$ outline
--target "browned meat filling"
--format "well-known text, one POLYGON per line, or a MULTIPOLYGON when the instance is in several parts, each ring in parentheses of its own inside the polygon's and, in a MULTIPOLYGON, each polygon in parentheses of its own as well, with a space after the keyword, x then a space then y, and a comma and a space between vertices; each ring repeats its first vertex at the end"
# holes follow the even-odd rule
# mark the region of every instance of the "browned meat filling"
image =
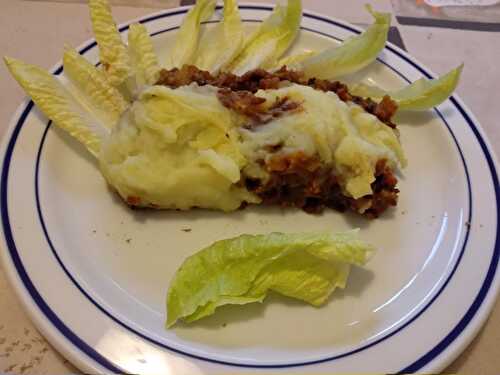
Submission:
MULTIPOLYGON (((397 204, 398 195, 397 180, 392 171, 386 164, 386 160, 381 160, 376 164, 375 181, 371 184, 373 193, 358 199, 344 195, 339 178, 333 169, 322 165, 319 159, 298 152, 284 156, 275 156, 266 163, 262 162, 270 177, 265 183, 258 179, 243 177, 242 182, 247 189, 260 197, 264 204, 296 207, 310 213, 321 213, 326 207, 341 211, 349 210, 360 213, 370 218, 376 218, 389 207, 397 204)), ((364 98, 350 94, 347 86, 337 81, 314 79, 306 79, 302 72, 288 70, 285 66, 273 73, 260 69, 250 71, 241 76, 224 72, 214 75, 190 65, 185 65, 180 69, 162 70, 157 84, 175 88, 196 82, 199 86, 210 85, 220 88, 217 95, 223 105, 249 118, 248 128, 254 128, 286 113, 301 110, 301 103, 294 102, 287 97, 280 98, 269 106, 264 99, 253 95, 260 89, 278 89, 283 81, 309 86, 317 90, 335 92, 342 101, 355 103, 361 106, 365 111, 374 115, 382 122, 393 129, 397 126, 390 120, 397 110, 397 104, 387 96, 378 103, 368 98, 364 98)), ((277 152, 282 145, 271 146, 270 152, 277 152)))
POLYGON ((280 117, 289 112, 293 112, 301 110, 300 103, 294 102, 287 97, 277 98, 275 102, 270 105, 265 105, 266 99, 255 96, 251 91, 233 91, 224 87, 217 92, 217 96, 220 102, 226 107, 249 118, 251 121, 245 125, 246 128, 251 129, 263 124, 266 124, 274 118, 280 117))
MULTIPOLYGON (((185 65, 180 69, 176 68, 169 70, 162 70, 157 84, 168 86, 174 88, 190 84, 194 82, 201 86, 208 84, 219 88, 236 92, 245 92, 254 93, 261 89, 276 89, 280 87, 281 82, 286 81, 298 84, 310 86, 318 90, 335 92, 342 101, 349 102, 353 102, 361 106, 367 112, 376 116, 379 120, 392 128, 397 127, 391 120, 397 109, 397 104, 386 95, 380 103, 374 101, 369 98, 364 98, 350 94, 347 86, 338 81, 321 80, 313 78, 309 79, 305 78, 303 73, 299 71, 289 71, 286 66, 273 73, 260 69, 256 69, 248 72, 241 76, 223 72, 213 75, 207 71, 203 71, 192 65, 185 65)), ((252 111, 252 109, 259 109, 259 105, 253 105, 245 110, 245 114, 252 118, 258 117, 257 111, 252 111)), ((245 97, 249 94, 244 94, 245 97)))
POLYGON ((343 212, 349 210, 360 213, 370 218, 376 218, 390 206, 396 206, 399 190, 395 188, 397 181, 390 168, 386 166, 386 160, 380 160, 377 164, 376 169, 375 180, 372 184, 373 194, 357 199, 344 195, 341 188, 339 179, 331 168, 324 167, 317 158, 308 157, 302 153, 298 152, 284 157, 274 157, 265 166, 270 175, 269 180, 264 184, 258 179, 245 178, 244 183, 247 189, 253 192, 261 198, 264 204, 273 205, 280 205, 284 207, 297 207, 309 213, 320 213, 327 207, 343 212))

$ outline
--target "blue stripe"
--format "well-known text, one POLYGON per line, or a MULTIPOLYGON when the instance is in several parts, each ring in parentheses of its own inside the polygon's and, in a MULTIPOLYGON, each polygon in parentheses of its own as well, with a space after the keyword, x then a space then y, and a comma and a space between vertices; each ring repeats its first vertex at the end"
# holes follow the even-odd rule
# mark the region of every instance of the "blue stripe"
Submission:
POLYGON ((500 224, 498 218, 498 214, 500 211, 500 185, 494 162, 489 152, 487 147, 478 130, 473 124, 473 122, 455 98, 451 98, 452 102, 469 124, 483 151, 487 161, 488 166, 490 170, 496 197, 497 228, 494 253, 484 281, 476 297, 464 316, 448 335, 442 340, 430 351, 413 363, 400 371, 401 374, 416 372, 428 364, 444 351, 466 328, 472 320, 484 301, 494 280, 500 259, 500 224))
MULTIPOLYGON (((7 198, 8 176, 11 160, 14 148, 23 124, 34 105, 32 101, 30 101, 23 112, 18 121, 7 146, 2 168, 1 193, 0 197, 1 203, 1 213, 3 230, 6 242, 11 258, 21 280, 34 301, 48 320, 53 324, 55 328, 73 344, 89 357, 109 370, 118 373, 122 372, 119 368, 115 366, 81 339, 61 321, 40 295, 31 280, 25 269, 16 247, 11 228, 8 210, 7 198)), ((48 126, 44 134, 44 138, 48 128, 48 126)))
MULTIPOLYGON (((2 171, 1 195, 2 209, 2 222, 7 242, 14 264, 31 296, 54 326, 76 346, 104 367, 114 372, 121 372, 117 368, 79 338, 63 324, 42 299, 26 273, 17 252, 10 227, 7 208, 7 181, 11 155, 20 130, 33 105, 31 101, 20 118, 8 145, 2 171)), ((372 346, 392 336, 408 325, 424 312, 440 294, 448 283, 456 270, 461 259, 467 242, 468 232, 464 241, 464 246, 451 274, 440 290, 433 298, 428 305, 409 321, 390 334, 368 345, 347 353, 313 362, 278 365, 251 366, 225 362, 191 355, 166 346, 132 329, 111 315, 95 302, 78 284, 61 261, 54 248, 46 230, 38 200, 38 181, 36 180, 35 185, 39 214, 44 232, 55 256, 64 271, 81 292, 101 311, 117 323, 145 339, 180 354, 216 363, 237 366, 267 368, 275 368, 308 365, 329 361, 353 354, 372 346)), ((410 372, 417 371, 434 359, 460 334, 474 316, 488 292, 495 274, 498 261, 498 226, 497 228, 497 242, 495 246, 495 252, 485 281, 475 301, 457 327, 438 345, 417 361, 401 371, 410 372)), ((456 101, 452 98, 453 103, 463 115, 479 141, 487 160, 493 177, 498 206, 499 202, 498 181, 495 168, 484 142, 471 120, 456 101)), ((343 25, 320 16, 305 14, 305 16, 338 26, 355 33, 360 33, 353 28, 343 25)), ((431 78, 430 74, 394 49, 390 45, 387 48, 420 71, 424 76, 431 78)), ((173 12, 154 16, 139 21, 143 23, 183 13, 187 10, 178 10, 173 12)), ((50 126, 50 122, 43 135, 37 157, 35 176, 37 179, 39 161, 45 138, 50 126)), ((268 10, 272 8, 263 6, 242 6, 240 8, 247 9, 268 10)), ((83 53, 96 46, 96 42, 92 42, 79 52, 83 53)), ((455 142, 457 142, 447 123, 446 124, 455 142)), ((388 66, 406 80, 395 68, 388 66)), ((460 149, 457 144, 463 163, 465 161, 460 149)), ((126 30, 128 25, 121 27, 120 31, 126 30)), ((62 71, 62 66, 56 71, 56 75, 62 71)), ((441 119, 446 123, 441 113, 437 112, 441 119)), ((466 168, 467 179, 470 185, 468 172, 466 168)), ((171 28, 157 33, 165 32, 175 28, 171 28)), ((469 185, 469 199, 471 193, 469 185)))

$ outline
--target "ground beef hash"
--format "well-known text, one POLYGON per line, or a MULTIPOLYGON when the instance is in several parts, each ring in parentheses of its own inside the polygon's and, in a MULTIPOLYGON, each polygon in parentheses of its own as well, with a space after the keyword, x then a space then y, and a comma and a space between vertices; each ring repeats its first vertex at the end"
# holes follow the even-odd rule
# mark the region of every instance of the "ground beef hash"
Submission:
MULTIPOLYGON (((157 83, 159 85, 164 85, 173 88, 188 85, 194 82, 201 86, 206 85, 211 85, 225 90, 229 90, 235 92, 249 92, 244 97, 245 101, 250 94, 254 94, 260 89, 275 89, 279 88, 281 83, 285 81, 302 85, 306 85, 318 90, 335 92, 340 99, 345 102, 353 102, 359 105, 367 112, 374 115, 382 122, 392 128, 397 126, 390 120, 397 109, 397 104, 386 95, 380 103, 374 101, 369 98, 364 98, 350 94, 347 86, 338 81, 323 80, 314 78, 306 79, 302 72, 289 70, 286 66, 275 72, 268 72, 262 69, 256 69, 248 72, 241 76, 238 76, 231 73, 223 72, 213 75, 210 72, 201 70, 192 65, 185 65, 180 69, 176 68, 169 70, 163 69, 160 73, 160 77, 157 83)), ((254 109, 259 106, 253 106, 254 109)))
MULTIPOLYGON (((284 155, 276 154, 266 162, 262 161, 262 165, 270 177, 265 181, 244 176, 239 183, 261 198, 264 204, 297 207, 309 213, 320 213, 327 207, 340 211, 352 210, 370 218, 376 218, 389 207, 397 204, 398 195, 397 180, 385 160, 379 160, 376 166, 375 180, 371 185, 373 193, 369 195, 356 199, 344 194, 340 178, 331 167, 323 165, 317 157, 310 157, 301 152, 284 155)), ((157 84, 175 88, 196 82, 200 86, 211 85, 219 88, 217 97, 224 106, 248 118, 247 128, 252 129, 290 112, 301 110, 301 103, 294 102, 286 97, 277 99, 275 103, 267 104, 265 99, 253 95, 260 89, 277 89, 287 82, 309 86, 317 90, 334 92, 342 101, 356 103, 389 127, 397 128, 391 119, 397 109, 397 104, 386 95, 379 103, 370 99, 353 95, 349 92, 348 87, 340 82, 312 78, 307 80, 302 72, 288 70, 285 66, 275 72, 270 72, 260 69, 250 71, 241 76, 223 72, 214 75, 190 65, 185 65, 180 69, 162 70, 157 84)), ((281 145, 276 145, 267 151, 273 153, 281 150, 281 145)))
POLYGON ((259 179, 245 178, 244 183, 246 188, 261 197, 264 204, 273 205, 280 205, 284 207, 297 207, 309 213, 320 213, 327 207, 343 212, 349 210, 360 213, 370 218, 376 218, 389 207, 396 205, 399 191, 396 187, 397 181, 390 168, 386 166, 386 160, 380 160, 376 167, 375 180, 372 185, 373 194, 356 199, 345 195, 342 190, 339 179, 331 168, 323 166, 319 159, 307 156, 299 152, 283 157, 273 157, 265 166, 270 176, 266 183, 262 184, 259 179))
POLYGON ((301 110, 301 105, 287 97, 276 98, 275 102, 265 106, 266 99, 258 97, 249 91, 233 91, 224 87, 217 92, 217 96, 220 102, 226 107, 248 118, 248 122, 244 127, 248 129, 252 129, 258 126, 266 124, 274 118, 280 117, 288 113, 301 110))

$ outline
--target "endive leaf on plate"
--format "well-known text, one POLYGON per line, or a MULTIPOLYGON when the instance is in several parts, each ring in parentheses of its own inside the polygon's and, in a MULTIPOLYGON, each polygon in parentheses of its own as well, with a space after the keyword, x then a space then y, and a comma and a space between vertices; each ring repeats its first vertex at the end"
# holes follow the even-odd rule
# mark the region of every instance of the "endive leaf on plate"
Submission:
POLYGON ((141 24, 136 23, 129 26, 128 41, 129 53, 136 79, 137 86, 141 88, 147 85, 152 85, 156 83, 159 77, 160 68, 155 50, 150 36, 145 26, 141 24))
POLYGON ((216 0, 197 0, 196 4, 194 5, 186 15, 177 33, 175 42, 173 47, 169 54, 169 67, 180 67, 185 64, 193 64, 196 56, 200 31, 200 26, 201 22, 208 21, 212 16, 215 8, 216 0))
POLYGON ((336 234, 327 233, 297 233, 293 234, 273 233, 266 235, 244 235, 234 238, 218 241, 186 259, 173 278, 167 295, 167 327, 171 327, 179 319, 190 322, 212 314, 217 307, 228 304, 243 304, 262 301, 270 290, 301 300, 316 306, 323 305, 334 288, 345 288, 351 264, 361 266, 367 262, 373 251, 372 247, 357 238, 357 230, 336 234))
POLYGON ((127 48, 123 41, 112 16, 110 6, 107 0, 89 0, 89 6, 93 30, 95 38, 99 47, 99 54, 102 65, 112 85, 117 87, 125 93, 128 93, 128 80, 132 73, 130 59, 127 48))
POLYGON ((243 46, 243 29, 237 2, 236 0, 224 0, 223 20, 217 24, 214 28, 208 31, 202 36, 197 54, 196 65, 198 68, 212 72, 217 72, 225 69, 228 64, 239 54, 243 46))
POLYGON ((66 131, 80 142, 85 145, 90 152, 95 156, 98 154, 102 140, 109 135, 109 130, 102 126, 99 121, 93 118, 92 114, 88 113, 69 91, 58 81, 56 77, 44 70, 36 66, 28 64, 18 60, 6 57, 5 61, 10 72, 43 113, 59 127, 66 131))
POLYGON ((375 100, 380 100, 386 95, 390 96, 398 105, 398 110, 426 110, 438 105, 448 98, 454 91, 458 83, 463 68, 463 64, 439 78, 431 80, 423 78, 418 80, 398 91, 385 91, 375 86, 363 84, 355 84, 350 87, 352 93, 359 96, 369 97, 375 100))
POLYGON ((77 97, 81 103, 101 121, 107 128, 112 129, 118 121, 121 115, 127 108, 128 104, 123 96, 115 87, 111 85, 104 72, 99 70, 82 56, 75 49, 67 49, 64 54, 63 61, 65 74, 71 83, 70 87, 76 90, 71 90, 73 95, 77 97))
POLYGON ((278 68, 278 69, 284 66, 286 66, 290 68, 296 68, 300 69, 300 65, 299 64, 308 58, 318 54, 318 52, 311 50, 305 50, 305 51, 295 54, 287 56, 284 57, 278 60, 274 67, 275 69, 278 68))
POLYGON ((241 75, 248 71, 259 67, 266 68, 273 66, 276 62, 288 49, 295 39, 299 30, 302 13, 302 6, 300 0, 288 0, 287 6, 277 5, 271 15, 265 19, 259 27, 249 38, 245 43, 242 51, 230 65, 230 69, 233 73, 241 75))
POLYGON ((344 41, 340 46, 330 48, 317 55, 310 58, 302 62, 301 67, 307 76, 323 79, 329 79, 355 72, 363 68, 376 59, 377 55, 385 46, 390 25, 390 14, 386 13, 380 13, 373 11, 371 7, 367 6, 368 10, 376 20, 369 28, 359 35, 350 38, 344 41))

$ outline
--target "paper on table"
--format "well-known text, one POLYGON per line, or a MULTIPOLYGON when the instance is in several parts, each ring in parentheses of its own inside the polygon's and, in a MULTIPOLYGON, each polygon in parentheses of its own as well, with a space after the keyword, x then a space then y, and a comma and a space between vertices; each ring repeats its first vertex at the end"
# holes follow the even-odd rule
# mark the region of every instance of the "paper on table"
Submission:
POLYGON ((500 0, 391 0, 396 17, 401 24, 408 24, 422 26, 444 27, 462 29, 466 29, 484 31, 500 31, 500 0))
POLYGON ((451 6, 463 6, 467 7, 474 6, 472 7, 483 6, 489 6, 498 4, 500 1, 498 0, 424 0, 428 5, 436 7, 451 6))

